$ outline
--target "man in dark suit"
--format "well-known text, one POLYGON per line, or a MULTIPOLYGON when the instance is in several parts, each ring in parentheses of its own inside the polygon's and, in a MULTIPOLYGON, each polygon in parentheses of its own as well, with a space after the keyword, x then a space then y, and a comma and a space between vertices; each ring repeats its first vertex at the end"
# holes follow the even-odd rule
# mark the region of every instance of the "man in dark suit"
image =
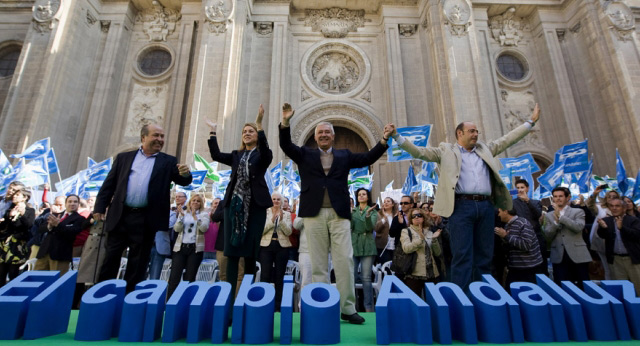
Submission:
POLYGON ((605 250, 607 261, 611 266, 613 280, 628 280, 632 282, 635 287, 636 296, 640 295, 640 219, 634 216, 626 214, 626 203, 621 199, 617 198, 613 198, 608 201, 609 209, 612 215, 598 220, 599 226, 597 232, 599 236, 605 240, 605 250))
POLYGON ((105 223, 105 230, 109 233, 106 257, 100 273, 99 281, 116 278, 120 264, 123 251, 129 246, 128 261, 124 277, 127 282, 127 292, 134 290, 136 284, 145 279, 156 230, 167 229, 169 222, 170 198, 170 185, 171 181, 183 186, 190 184, 192 179, 188 166, 178 163, 175 157, 160 152, 164 144, 164 130, 154 123, 141 127, 141 147, 136 150, 118 154, 112 167, 97 196, 93 215, 96 220, 104 220, 104 214, 109 208, 105 223))
POLYGON ((350 168, 358 168, 371 165, 384 154, 390 134, 385 132, 381 141, 367 153, 352 153, 348 150, 332 148, 335 134, 332 124, 325 122, 318 123, 315 130, 315 140, 319 148, 299 147, 292 143, 289 124, 294 112, 289 104, 284 103, 279 135, 281 148, 298 166, 301 182, 301 192, 298 216, 304 218, 308 244, 312 267, 312 282, 328 282, 328 255, 330 250, 335 271, 337 288, 340 293, 341 318, 353 324, 362 324, 365 320, 356 313, 353 253, 350 229, 350 197, 348 189, 348 176, 350 168))

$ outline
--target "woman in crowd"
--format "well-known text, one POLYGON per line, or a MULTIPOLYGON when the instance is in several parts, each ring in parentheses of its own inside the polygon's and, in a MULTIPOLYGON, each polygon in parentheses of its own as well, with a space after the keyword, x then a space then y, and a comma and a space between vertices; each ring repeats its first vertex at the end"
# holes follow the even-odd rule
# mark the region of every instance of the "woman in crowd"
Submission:
POLYGON ((396 202, 390 197, 386 197, 383 202, 382 207, 378 213, 378 219, 375 226, 375 240, 377 252, 377 263, 383 264, 393 259, 393 252, 395 248, 395 239, 389 236, 389 228, 393 219, 397 212, 398 206, 396 202))
POLYGON ((640 215, 637 210, 635 204, 631 198, 625 196, 624 198, 623 196, 623 202, 624 200, 626 210, 626 214, 632 216, 639 217, 640 215))
POLYGON ((29 255, 29 249, 26 245, 31 236, 30 229, 34 222, 35 218, 35 210, 27 205, 27 201, 30 199, 31 195, 27 190, 19 190, 12 195, 12 202, 8 209, 0 219, 0 287, 4 286, 8 273, 10 281, 19 275, 19 267, 24 264, 29 255))
POLYGON ((614 198, 621 198, 618 192, 614 190, 608 191, 605 195, 600 204, 596 204, 596 197, 606 188, 605 184, 600 186, 596 187, 593 194, 587 199, 586 204, 591 213, 596 216, 591 228, 590 235, 591 249, 597 252, 600 258, 604 271, 606 280, 611 280, 611 271, 606 258, 604 240, 597 235, 598 224, 598 220, 611 215, 608 202, 614 198))
POLYGON ((289 238, 292 232, 291 214, 287 211, 283 210, 283 197, 280 193, 274 192, 272 196, 273 207, 269 208, 267 212, 266 222, 260 243, 261 248, 260 251, 261 276, 260 281, 265 282, 274 283, 276 291, 275 298, 275 307, 276 311, 280 311, 280 305, 282 298, 283 280, 287 265, 289 256, 289 249, 291 245, 289 238))
POLYGON ((430 222, 424 210, 418 208, 414 208, 409 211, 409 220, 410 226, 401 232, 400 243, 404 252, 408 254, 415 252, 417 253, 415 265, 412 273, 404 277, 404 283, 413 291, 421 297, 425 282, 435 282, 439 275, 435 258, 441 254, 441 248, 438 237, 440 236, 441 231, 439 230, 434 233, 430 230, 430 222))
POLYGON ((207 123, 211 130, 208 144, 213 160, 230 166, 232 171, 224 199, 217 208, 224 208, 224 254, 227 258, 227 280, 232 286, 232 292, 236 292, 239 258, 244 257, 244 274, 255 274, 258 255, 260 247, 259 245, 266 221, 266 210, 273 205, 264 176, 272 160, 273 156, 267 142, 266 136, 262 128, 262 121, 264 114, 264 108, 260 104, 256 123, 248 123, 243 126, 242 133, 242 142, 239 150, 235 150, 230 153, 222 153, 219 148, 216 133, 217 125, 208 119, 207 123))
POLYGON ((360 264, 360 276, 363 288, 364 307, 367 312, 373 312, 373 292, 371 283, 372 267, 377 254, 376 245, 373 235, 373 231, 379 215, 373 207, 370 191, 364 188, 359 188, 356 192, 356 196, 358 203, 356 207, 352 210, 351 219, 351 226, 354 263, 354 272, 357 279, 358 271, 358 267, 360 264))
POLYGON ((180 208, 177 211, 177 218, 174 229, 177 234, 176 242, 173 248, 172 257, 172 264, 169 281, 168 290, 168 296, 170 297, 182 279, 184 270, 184 280, 190 282, 195 281, 198 269, 203 259, 204 247, 204 233, 209 229, 209 216, 205 209, 205 203, 202 196, 195 194, 189 200, 186 211, 180 208))

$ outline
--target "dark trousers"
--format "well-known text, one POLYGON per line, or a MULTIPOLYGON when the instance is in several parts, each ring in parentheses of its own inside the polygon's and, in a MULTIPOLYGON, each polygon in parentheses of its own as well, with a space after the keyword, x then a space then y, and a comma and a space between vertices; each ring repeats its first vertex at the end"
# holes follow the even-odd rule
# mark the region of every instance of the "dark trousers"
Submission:
POLYGON ((196 252, 195 249, 196 244, 182 244, 179 252, 172 252, 172 263, 169 282, 168 285, 168 298, 172 295, 182 279, 189 282, 194 282, 200 265, 203 259, 203 252, 196 252), (183 269, 184 271, 184 277, 183 274, 183 269))
POLYGON ((588 262, 582 263, 576 263, 571 260, 568 254, 565 249, 563 256, 562 262, 557 264, 553 263, 553 272, 554 282, 560 286, 561 281, 570 281, 577 285, 578 287, 583 288, 582 281, 589 280, 588 262))
POLYGON ((423 292, 425 287, 425 283, 430 282, 436 282, 436 279, 423 280, 421 279, 412 278, 406 277, 403 281, 414 293, 420 297, 423 297, 423 292))
POLYGON ((479 201, 457 199, 455 203, 454 210, 449 219, 450 244, 452 253, 451 274, 451 281, 461 287, 467 293, 469 285, 472 281, 480 281, 483 274, 491 274, 491 266, 494 253, 494 225, 495 219, 494 212, 495 208, 489 200, 479 201))
POLYGON ((261 247, 259 258, 261 266, 261 282, 275 283, 275 303, 276 311, 280 310, 283 288, 283 281, 288 261, 288 248, 282 248, 277 240, 272 240, 268 247, 261 247))
POLYGON ((6 283, 7 273, 9 276, 9 280, 12 280, 19 275, 19 268, 21 264, 0 263, 0 287, 3 287, 6 283))
POLYGON ((155 234, 155 230, 146 229, 145 220, 145 215, 141 212, 133 212, 124 210, 119 223, 109 234, 107 243, 106 256, 100 272, 99 281, 103 281, 116 278, 120 264, 122 255, 125 249, 129 248, 128 260, 124 278, 127 282, 126 291, 129 292, 133 291, 138 283, 146 279, 150 257, 151 249, 154 243, 155 234))
POLYGON ((534 267, 528 268, 519 268, 509 267, 506 279, 506 290, 510 293, 510 284, 513 282, 523 282, 536 283, 536 274, 543 274, 540 265, 534 267))

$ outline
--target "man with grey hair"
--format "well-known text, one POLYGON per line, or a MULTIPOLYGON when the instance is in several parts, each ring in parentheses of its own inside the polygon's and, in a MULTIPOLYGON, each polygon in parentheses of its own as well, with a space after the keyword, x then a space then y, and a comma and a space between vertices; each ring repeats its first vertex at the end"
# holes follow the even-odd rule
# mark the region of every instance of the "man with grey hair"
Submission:
POLYGON ((319 148, 299 147, 292 143, 289 124, 294 112, 289 104, 285 103, 283 107, 282 123, 280 125, 280 147, 298 166, 301 182, 301 192, 298 216, 303 217, 312 267, 312 282, 328 282, 328 255, 330 250, 335 271, 337 288, 340 294, 341 318, 353 324, 361 324, 365 319, 356 313, 353 252, 351 239, 350 220, 351 216, 348 187, 348 176, 350 168, 358 168, 371 165, 385 153, 391 132, 384 132, 383 138, 367 153, 353 153, 346 149, 333 149, 335 134, 332 123, 322 122, 315 127, 315 140, 319 148))
POLYGON ((93 216, 95 220, 105 220, 104 215, 108 207, 109 209, 104 228, 108 235, 106 256, 100 273, 99 282, 116 278, 123 252, 128 246, 129 252, 125 278, 127 282, 127 292, 133 291, 136 284, 145 279, 156 232, 161 229, 167 229, 169 224, 170 186, 172 181, 179 185, 185 186, 191 183, 192 179, 188 166, 178 163, 176 157, 161 152, 164 144, 164 131, 157 123, 142 126, 141 133, 141 145, 139 149, 118 154, 111 169, 96 198, 93 216))

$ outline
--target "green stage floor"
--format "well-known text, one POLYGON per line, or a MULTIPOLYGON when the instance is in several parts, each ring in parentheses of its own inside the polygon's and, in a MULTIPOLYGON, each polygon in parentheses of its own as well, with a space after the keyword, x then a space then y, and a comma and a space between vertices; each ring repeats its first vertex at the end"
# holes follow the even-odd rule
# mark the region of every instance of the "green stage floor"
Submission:
MULTIPOLYGON (((69 326, 67 333, 35 340, 1 340, 0 345, 21 345, 56 346, 90 344, 101 345, 130 345, 161 344, 160 339, 152 343, 124 343, 118 342, 116 337, 107 341, 85 342, 76 341, 73 339, 77 322, 78 310, 72 310, 69 326)), ((376 345, 375 322, 375 313, 360 313, 366 320, 365 325, 352 325, 342 321, 341 324, 341 345, 376 345)), ((300 335, 299 331, 300 323, 300 313, 294 313, 293 324, 293 345, 300 344, 300 335)), ((597 345, 595 344, 624 346, 629 345, 640 346, 640 341, 630 341, 604 342, 588 341, 589 345, 597 345)), ((271 344, 279 344, 279 324, 280 320, 279 313, 276 312, 274 322, 274 342, 271 344)), ((174 343, 180 345, 187 344, 185 339, 181 339, 174 343)), ((553 343, 553 345, 563 345, 576 344, 578 343, 567 342, 565 343, 553 343)), ((210 340, 206 339, 200 342, 202 344, 211 344, 210 340)), ((533 343, 525 343, 528 345, 549 345, 551 344, 533 343)), ((230 340, 226 340, 225 344, 231 344, 230 340)), ((454 344, 461 344, 460 342, 454 341, 454 344)), ((229 337, 231 334, 231 327, 229 330, 229 337)))

